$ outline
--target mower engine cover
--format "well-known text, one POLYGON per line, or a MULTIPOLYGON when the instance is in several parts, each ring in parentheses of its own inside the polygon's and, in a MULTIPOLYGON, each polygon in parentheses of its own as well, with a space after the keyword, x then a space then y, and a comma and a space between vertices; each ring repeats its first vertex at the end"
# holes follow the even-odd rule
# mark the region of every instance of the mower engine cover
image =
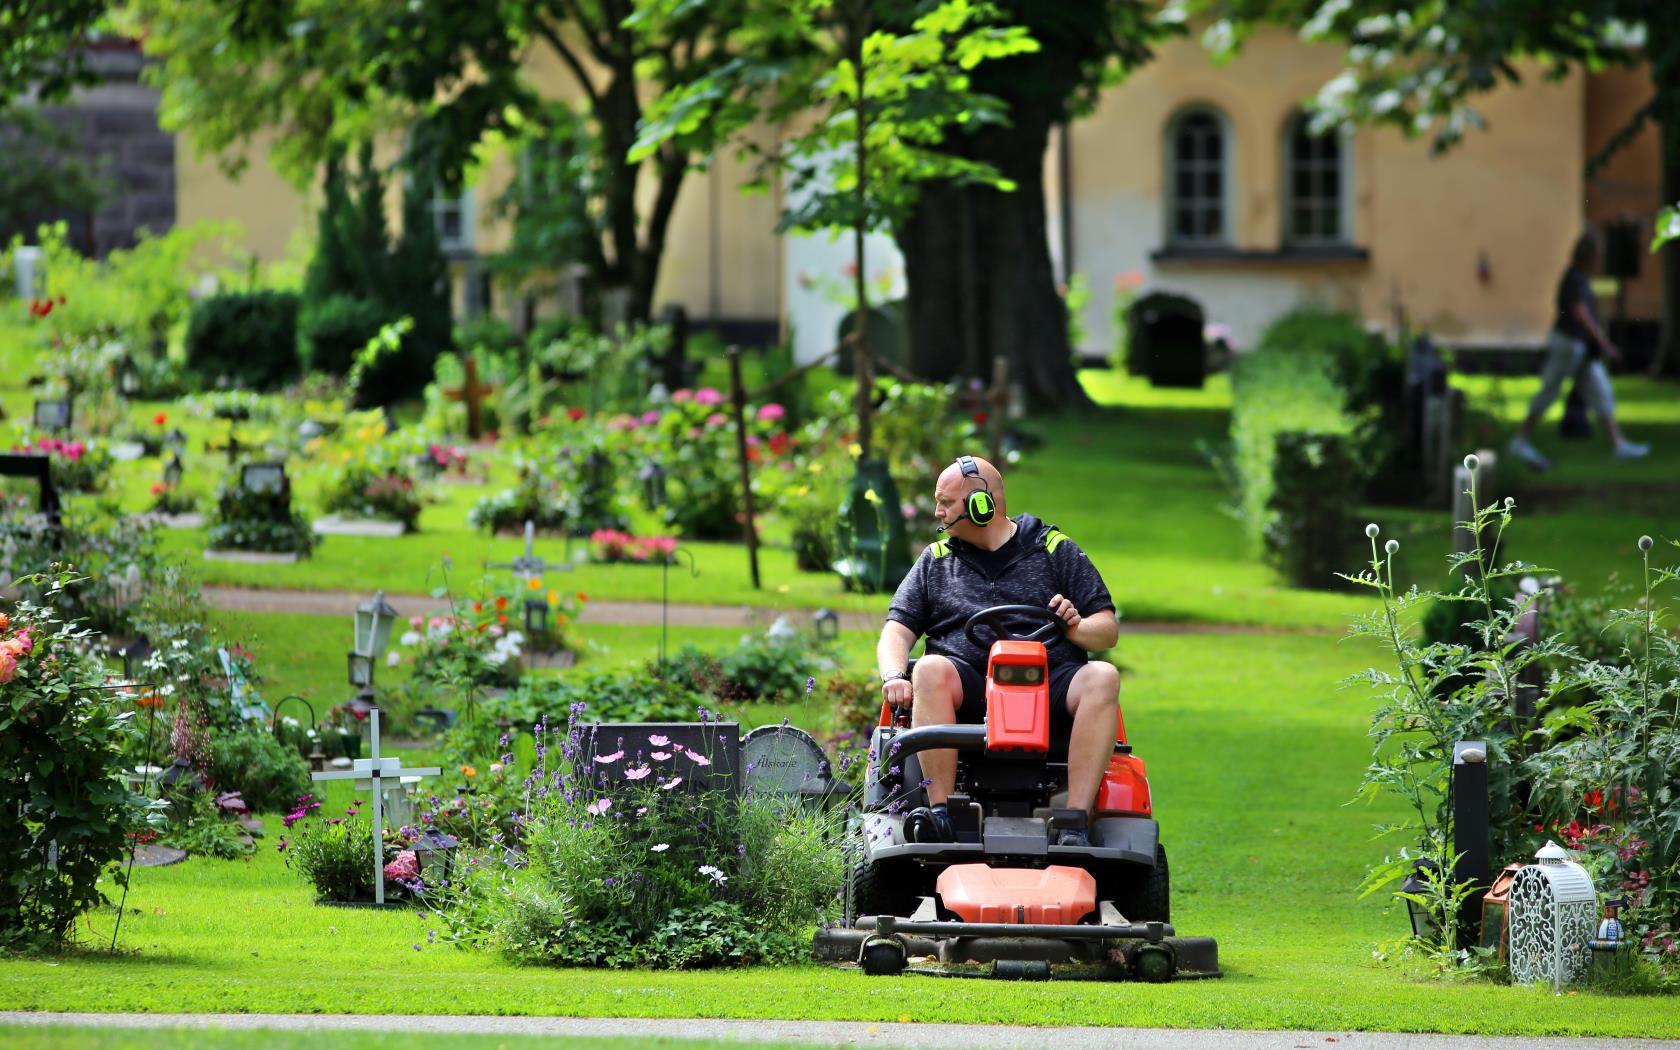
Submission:
POLYGON ((1097 910, 1095 879, 1088 870, 1058 864, 1041 869, 995 868, 982 863, 950 865, 937 879, 936 890, 944 907, 968 922, 1016 924, 1076 924, 1097 910))
POLYGON ((1049 695, 1046 647, 1040 642, 1000 640, 991 646, 986 683, 987 750, 1046 752, 1049 748, 1049 695))

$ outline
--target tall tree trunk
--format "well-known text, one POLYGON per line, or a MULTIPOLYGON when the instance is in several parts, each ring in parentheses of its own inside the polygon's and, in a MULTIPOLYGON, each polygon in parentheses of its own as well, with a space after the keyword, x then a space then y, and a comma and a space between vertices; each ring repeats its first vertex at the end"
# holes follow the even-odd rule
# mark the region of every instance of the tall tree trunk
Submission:
POLYGON ((973 368, 1000 353, 1009 357, 1011 380, 1021 384, 1037 406, 1086 407, 1091 403, 1076 378, 1069 342, 1065 306, 1057 288, 1049 251, 1042 170, 1050 132, 1060 113, 1046 98, 1012 106, 1009 127, 990 127, 957 144, 956 152, 989 162, 1017 186, 1012 192, 944 184, 927 186, 910 216, 894 234, 906 261, 910 363, 916 373, 941 381, 963 373, 985 378, 973 368), (979 317, 964 317, 964 304, 971 304, 979 317))
MULTIPOLYGON (((1653 374, 1670 377, 1680 377, 1680 242, 1671 241, 1658 252, 1662 295, 1662 321, 1659 347, 1651 369, 1653 374)), ((1680 121, 1666 121, 1658 124, 1661 144, 1661 203, 1666 207, 1680 202, 1680 121)))

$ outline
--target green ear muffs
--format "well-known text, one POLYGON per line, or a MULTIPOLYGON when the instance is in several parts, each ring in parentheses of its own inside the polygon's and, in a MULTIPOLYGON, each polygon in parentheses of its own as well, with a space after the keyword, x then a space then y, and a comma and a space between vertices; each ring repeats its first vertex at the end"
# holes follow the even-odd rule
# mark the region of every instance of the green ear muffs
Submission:
POLYGON ((973 457, 961 456, 956 460, 961 472, 965 478, 971 478, 978 482, 982 487, 969 493, 965 501, 965 512, 967 517, 973 524, 983 527, 996 517, 996 503, 973 457))

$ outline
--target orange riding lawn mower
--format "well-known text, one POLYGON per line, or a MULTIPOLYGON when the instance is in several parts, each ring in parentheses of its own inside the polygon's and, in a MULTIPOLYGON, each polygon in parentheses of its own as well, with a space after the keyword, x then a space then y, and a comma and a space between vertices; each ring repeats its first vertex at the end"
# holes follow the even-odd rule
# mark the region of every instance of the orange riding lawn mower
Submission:
POLYGON ((1170 921, 1169 873, 1142 760, 1132 753, 1122 720, 1092 815, 1066 807, 1068 739, 1051 737, 1046 639, 1066 630, 1061 618, 1039 606, 1005 605, 979 611, 966 624, 968 638, 984 650, 981 628, 993 634, 985 677, 985 724, 909 726, 885 706, 872 736, 862 810, 848 835, 845 923, 816 934, 815 955, 819 960, 859 964, 868 975, 912 973, 1024 979, 1133 979, 1153 982, 1221 976, 1213 938, 1178 936, 1170 921), (947 801, 949 824, 936 823, 928 805, 919 754, 936 748, 957 751, 957 786, 947 801), (1088 845, 1061 845, 1063 828, 1087 828, 1088 845), (1036 620, 1042 625, 1022 634, 1011 626, 1036 620))

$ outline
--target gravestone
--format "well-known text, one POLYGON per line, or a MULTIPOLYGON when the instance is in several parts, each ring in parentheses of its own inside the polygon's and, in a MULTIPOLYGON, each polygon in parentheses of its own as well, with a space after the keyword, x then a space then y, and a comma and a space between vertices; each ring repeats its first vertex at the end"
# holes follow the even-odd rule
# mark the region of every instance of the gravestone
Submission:
POLYGON ((73 404, 69 398, 37 399, 33 407, 32 421, 35 428, 49 432, 61 432, 71 429, 73 414, 73 404))
POLYGON ((1128 314, 1128 368, 1132 373, 1146 375, 1152 386, 1201 388, 1204 384, 1206 369, 1205 316, 1200 304, 1186 296, 1157 292, 1142 297, 1133 304, 1128 314))
POLYGON ((357 790, 370 790, 373 830, 372 861, 374 868, 375 903, 383 904, 385 897, 383 846, 386 789, 417 781, 421 776, 438 776, 442 770, 437 767, 403 768, 400 758, 381 756, 380 710, 376 707, 370 710, 371 758, 354 760, 352 769, 311 773, 311 780, 319 782, 354 778, 357 790))
POLYGON ((844 789, 833 778, 831 765, 820 745, 805 731, 788 725, 771 725, 756 728, 745 735, 741 743, 744 788, 758 795, 778 795, 819 802, 844 789))
POLYGON ((46 518, 50 528, 56 530, 61 525, 61 504, 52 480, 50 458, 47 454, 29 453, 0 453, 0 476, 12 476, 28 478, 37 482, 39 490, 38 509, 46 518))
POLYGON ((631 289, 624 287, 611 287, 603 290, 601 294, 601 332, 611 335, 615 334, 620 326, 628 324, 631 319, 631 289))
POLYGON ((559 309, 568 316, 577 319, 586 319, 588 315, 588 285, 590 273, 588 266, 580 263, 567 266, 562 270, 557 283, 559 309))
POLYGON ((34 299, 46 295, 46 257, 42 247, 23 244, 12 253, 12 266, 15 282, 15 293, 18 299, 34 299))
POLYGON ((658 362, 660 381, 668 390, 680 389, 688 385, 686 362, 686 347, 688 323, 686 309, 680 304, 669 304, 662 309, 658 322, 668 329, 669 341, 665 352, 658 362))
POLYGON ((1426 498, 1437 506, 1451 501, 1455 492, 1454 460, 1462 429, 1463 409, 1463 391, 1448 385, 1438 392, 1432 389, 1424 391, 1422 409, 1421 462, 1426 498), (1442 491, 1446 486, 1454 486, 1450 491, 1442 491))

